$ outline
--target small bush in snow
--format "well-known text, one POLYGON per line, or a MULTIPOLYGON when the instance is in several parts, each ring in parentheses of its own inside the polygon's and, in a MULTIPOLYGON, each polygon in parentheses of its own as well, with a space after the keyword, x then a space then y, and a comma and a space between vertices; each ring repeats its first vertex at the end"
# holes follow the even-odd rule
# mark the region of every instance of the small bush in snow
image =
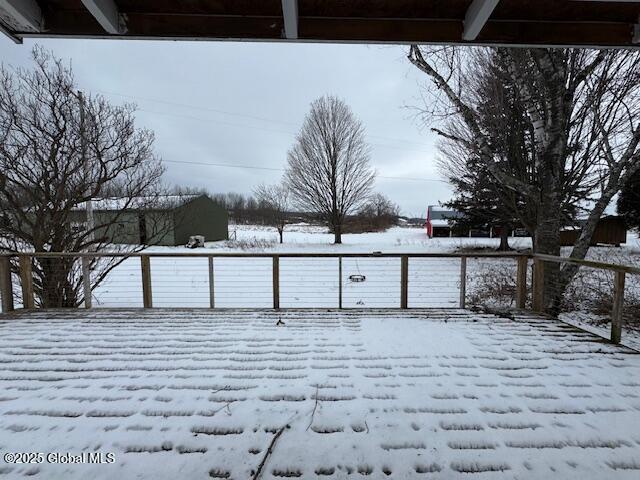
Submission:
POLYGON ((228 240, 225 244, 226 247, 232 249, 239 249, 243 251, 262 251, 266 249, 272 248, 276 245, 276 241, 269 239, 265 239, 253 237, 249 239, 233 240, 228 240))

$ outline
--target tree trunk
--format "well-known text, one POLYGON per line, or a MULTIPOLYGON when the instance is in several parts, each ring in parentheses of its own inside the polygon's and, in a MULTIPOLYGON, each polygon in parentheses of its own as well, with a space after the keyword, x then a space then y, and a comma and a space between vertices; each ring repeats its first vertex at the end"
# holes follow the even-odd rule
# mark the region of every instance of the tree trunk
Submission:
POLYGON ((71 280, 73 273, 73 259, 68 260, 65 258, 41 258, 39 261, 40 266, 34 269, 34 281, 36 293, 39 298, 42 308, 70 308, 77 307, 78 303, 77 298, 77 293, 71 280))
POLYGON ((341 230, 342 225, 335 225, 333 226, 334 234, 334 244, 340 244, 342 243, 341 234, 342 233, 341 230))
POLYGON ((283 242, 283 228, 278 228, 279 239, 279 243, 282 244, 283 242))
POLYGON ((508 239, 509 237, 509 230, 506 226, 502 226, 500 232, 500 244, 498 248, 498 251, 507 251, 511 250, 508 239))
MULTIPOLYGON (((549 205, 553 200, 542 201, 535 233, 535 238, 534 253, 560 256, 560 213, 558 208, 554 208, 549 205)), ((563 292, 561 292, 558 283, 560 272, 560 265, 555 262, 546 262, 544 265, 544 290, 543 288, 545 310, 550 309, 551 306, 558 305, 562 297, 563 292)))

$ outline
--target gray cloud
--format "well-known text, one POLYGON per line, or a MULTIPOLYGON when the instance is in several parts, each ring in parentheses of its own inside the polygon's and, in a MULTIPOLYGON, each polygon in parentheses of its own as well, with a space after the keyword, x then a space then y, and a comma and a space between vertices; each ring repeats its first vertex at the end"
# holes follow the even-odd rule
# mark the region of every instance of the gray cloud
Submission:
MULTIPOLYGON (((258 166, 274 169, 284 168, 287 151, 312 101, 323 94, 334 94, 344 99, 365 125, 372 152, 371 160, 379 175, 376 188, 398 203, 406 215, 424 215, 427 205, 450 198, 450 188, 444 183, 418 179, 440 179, 435 164, 436 151, 432 134, 420 129, 406 105, 416 104, 422 76, 404 59, 404 47, 304 44, 66 40, 38 40, 61 57, 71 59, 79 86, 88 92, 101 93, 116 103, 136 102, 138 123, 155 131, 157 153, 167 161, 167 182, 206 187, 212 191, 235 191, 249 194, 257 183, 278 181, 281 171, 200 165, 210 163, 258 166)), ((26 40, 24 45, 15 45, 6 39, 0 39, 0 57, 5 64, 29 66, 33 40, 26 40)))

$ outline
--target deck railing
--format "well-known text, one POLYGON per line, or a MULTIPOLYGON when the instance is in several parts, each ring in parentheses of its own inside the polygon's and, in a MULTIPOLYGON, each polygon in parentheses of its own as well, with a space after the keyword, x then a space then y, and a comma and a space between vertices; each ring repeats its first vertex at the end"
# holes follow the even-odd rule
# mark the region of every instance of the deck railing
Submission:
MULTIPOLYGON (((345 301, 346 287, 350 282, 349 277, 360 277, 361 268, 368 274, 367 285, 388 286, 391 290, 380 293, 387 298, 396 297, 391 307, 409 308, 416 296, 411 291, 414 283, 429 277, 436 291, 442 290, 442 285, 449 285, 447 306, 465 308, 466 302, 468 259, 476 258, 508 261, 518 265, 518 307, 523 308, 526 295, 526 272, 528 256, 517 253, 488 253, 466 254, 431 253, 277 253, 206 253, 194 252, 172 253, 165 252, 101 253, 63 253, 5 254, 0 257, 0 291, 3 301, 3 311, 13 311, 14 283, 18 283, 23 308, 34 308, 38 303, 34 297, 32 265, 45 259, 74 259, 78 264, 78 275, 82 286, 85 308, 92 308, 92 264, 98 259, 109 259, 137 261, 143 308, 154 308, 154 283, 152 279, 155 261, 170 259, 184 262, 195 259, 206 260, 207 272, 200 271, 199 279, 208 283, 209 308, 219 308, 216 301, 221 285, 218 276, 219 262, 226 261, 227 281, 231 281, 228 271, 235 266, 227 263, 233 259, 244 262, 244 268, 237 272, 238 278, 233 278, 234 286, 238 291, 242 290, 241 277, 254 275, 259 270, 261 284, 267 283, 272 297, 269 307, 284 308, 281 301, 281 286, 283 282, 290 290, 306 282, 295 278, 299 273, 318 274, 325 283, 332 283, 336 308, 346 308, 345 301), (365 263, 370 260, 378 260, 378 265, 370 266, 365 263), (283 264, 288 267, 285 275, 281 270, 283 264), (13 279, 10 271, 12 262, 14 274, 13 279), (455 303, 450 300, 454 293, 456 298, 455 303), (247 260, 256 267, 246 266, 247 260), (456 281, 455 292, 451 286, 456 281)), ((323 283, 313 277, 304 287, 309 290, 323 283)), ((327 301, 326 292, 317 294, 327 301)), ((127 273, 133 274, 130 262, 127 273)), ((372 296, 376 291, 368 291, 372 296)))
MULTIPOLYGON (((611 341, 620 343, 626 275, 640 275, 640 268, 560 257, 514 253, 249 253, 242 252, 216 253, 208 252, 66 253, 25 253, 0 255, 0 294, 3 312, 13 311, 17 299, 24 310, 48 305, 35 294, 33 268, 37 262, 49 262, 53 259, 75 263, 76 284, 80 286, 81 300, 85 308, 95 308, 94 302, 112 307, 122 299, 125 306, 157 307, 167 303, 167 299, 190 299, 190 292, 179 293, 179 278, 184 269, 191 277, 191 286, 207 297, 200 305, 208 308, 253 307, 258 296, 263 300, 262 307, 278 309, 295 306, 344 308, 357 307, 409 308, 434 305, 446 308, 467 308, 470 284, 469 277, 469 262, 473 260, 486 263, 506 262, 512 279, 513 292, 512 305, 521 310, 531 306, 532 310, 542 312, 546 306, 544 279, 544 265, 570 263, 614 273, 611 315, 611 341), (96 262, 109 259, 122 265, 127 262, 127 268, 116 266, 111 275, 119 269, 127 275, 115 277, 111 303, 101 300, 95 284, 94 272, 96 262), (163 267, 160 262, 168 259, 175 260, 173 270, 163 267), (190 269, 183 265, 200 258, 197 268, 190 269), (365 286, 352 285, 363 279, 367 282, 365 286), (160 271, 154 278, 155 268, 160 271), (529 273, 533 281, 527 282, 529 273)), ((44 287, 38 283, 41 297, 44 287)))
MULTIPOLYGON (((551 265, 561 266, 568 264, 572 264, 581 268, 583 273, 590 270, 600 273, 610 273, 612 278, 607 279, 605 288, 610 290, 610 294, 605 296, 610 297, 610 303, 606 304, 611 322, 610 331, 610 341, 617 344, 621 342, 624 319, 625 289, 628 276, 633 276, 636 284, 640 283, 640 268, 632 266, 616 264, 580 259, 539 254, 533 256, 533 280, 532 307, 534 311, 540 312, 544 311, 548 303, 546 296, 554 294, 556 288, 561 288, 566 291, 567 286, 554 282, 545 286, 544 281, 544 270, 551 265)), ((588 286, 588 281, 582 284, 588 286)))

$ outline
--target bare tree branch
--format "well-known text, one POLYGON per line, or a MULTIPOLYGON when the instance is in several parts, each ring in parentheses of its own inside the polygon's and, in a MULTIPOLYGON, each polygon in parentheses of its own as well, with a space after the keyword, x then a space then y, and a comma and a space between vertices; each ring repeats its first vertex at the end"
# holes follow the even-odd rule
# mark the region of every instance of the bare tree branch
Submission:
MULTIPOLYGON (((153 205, 158 196, 163 167, 153 154, 153 132, 135 127, 134 105, 112 106, 102 97, 89 95, 81 103, 71 68, 37 45, 33 51, 34 67, 10 69, 3 66, 0 71, 0 251, 70 252, 106 249, 130 249, 108 245, 115 229, 131 220, 127 212, 134 207, 143 210, 153 205), (92 229, 82 215, 84 203, 93 198, 109 196, 117 193, 125 200, 108 215, 102 215, 92 229)), ((69 258, 43 258, 33 262, 34 287, 38 303, 46 307, 75 306, 82 300, 80 263, 69 258)), ((93 260, 91 267, 94 287, 118 261, 93 260)))

